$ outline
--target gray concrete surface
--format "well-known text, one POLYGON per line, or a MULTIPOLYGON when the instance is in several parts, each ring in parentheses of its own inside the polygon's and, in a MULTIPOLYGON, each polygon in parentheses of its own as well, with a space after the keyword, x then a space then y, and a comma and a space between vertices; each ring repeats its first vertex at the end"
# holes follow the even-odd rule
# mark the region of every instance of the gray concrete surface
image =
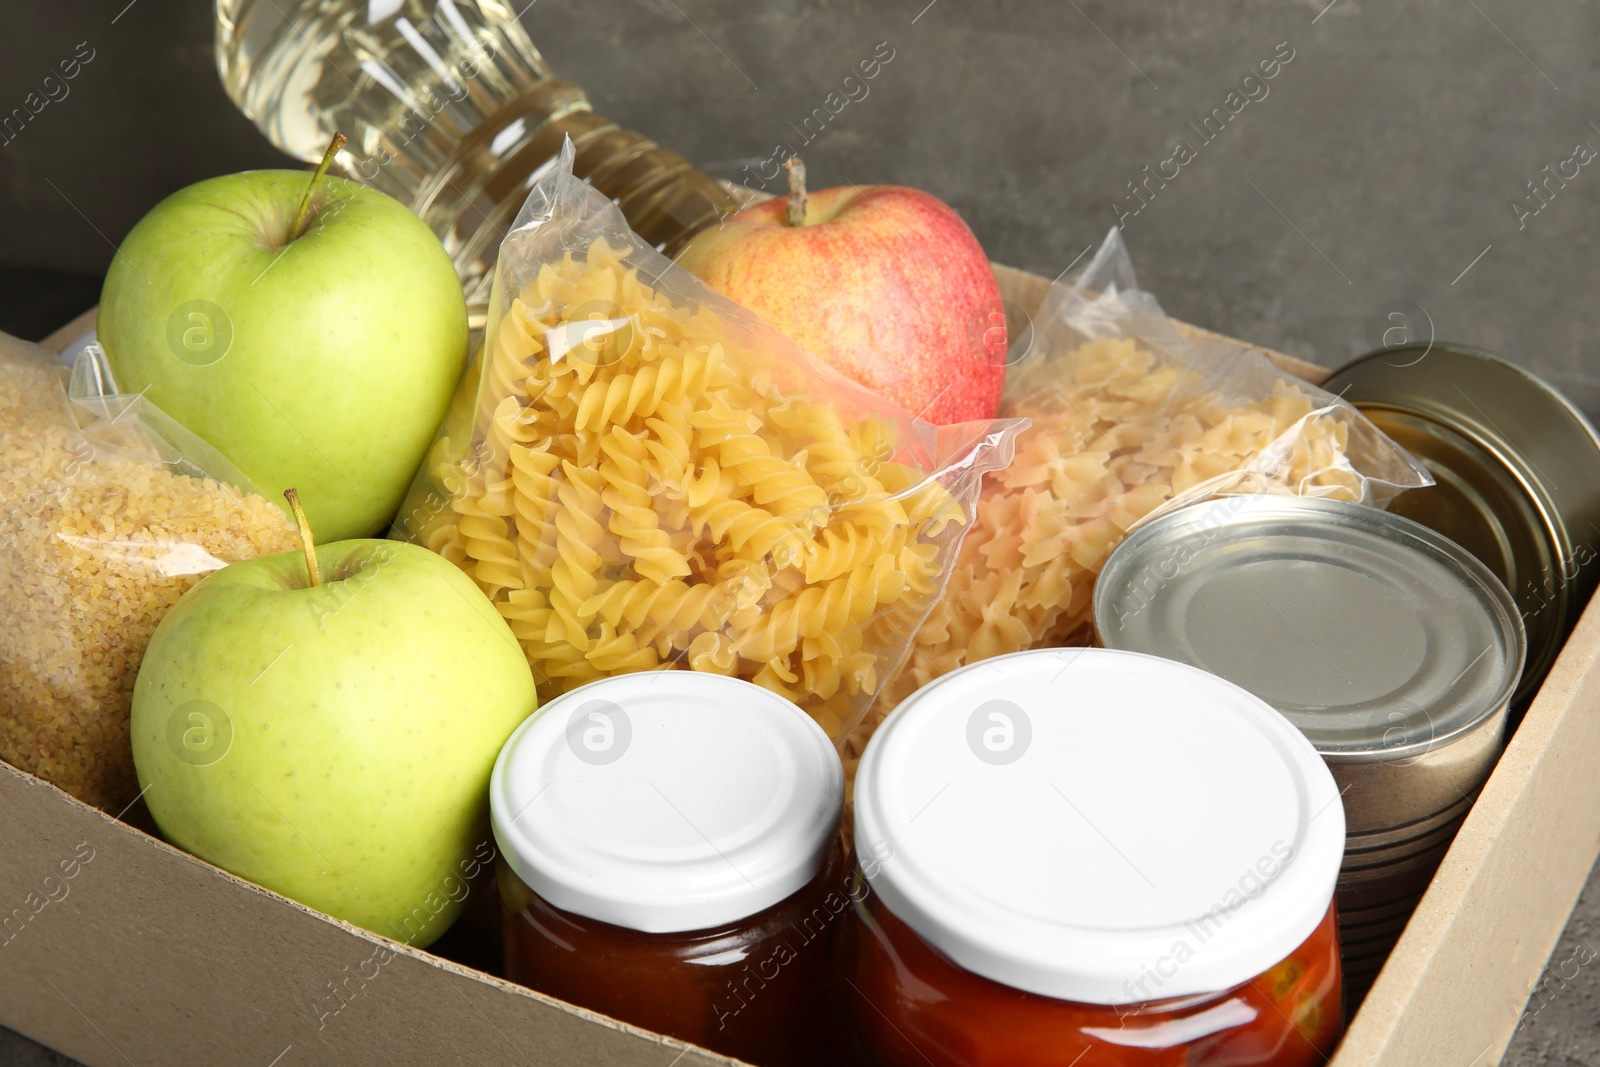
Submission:
POLYGON ((1518 1030, 1502 1063, 1507 1067, 1592 1067, 1600 1062, 1600 926, 1600 867, 1592 873, 1584 892, 1524 1012, 1518 1030))
MULTIPOLYGON (((1600 150, 1600 5, 1539 0, 1193 0, 1186 2, 899 0, 535 0, 522 17, 557 71, 589 88, 598 109, 732 178, 787 141, 806 156, 814 184, 890 182, 922 186, 956 205, 995 259, 1053 276, 1114 224, 1124 203, 1125 233, 1143 282, 1179 317, 1333 366, 1373 346, 1392 302, 1409 301, 1413 330, 1503 351, 1547 376, 1592 414, 1600 414, 1600 308, 1597 303, 1600 168, 1587 164, 1536 202, 1527 186, 1586 144, 1600 150), (895 50, 867 97, 846 107, 808 144, 795 129, 881 41, 895 50), (1194 128, 1284 41, 1294 57, 1213 139, 1203 145, 1194 128), (1127 191, 1183 139, 1196 155, 1142 207, 1127 191)), ((80 41, 96 50, 64 101, 52 104, 0 152, 0 327, 38 335, 92 299, 114 243, 161 195, 207 175, 280 160, 228 103, 213 76, 209 8, 202 0, 120 0, 91 7, 30 0, 0 6, 0 112, 9 111, 80 41)), ((1600 924, 1600 883, 1592 881, 1553 968, 1505 1063, 1600 1067, 1600 979, 1584 941, 1600 924)), ((60 1063, 21 1039, 0 1034, 0 1063, 60 1063)))

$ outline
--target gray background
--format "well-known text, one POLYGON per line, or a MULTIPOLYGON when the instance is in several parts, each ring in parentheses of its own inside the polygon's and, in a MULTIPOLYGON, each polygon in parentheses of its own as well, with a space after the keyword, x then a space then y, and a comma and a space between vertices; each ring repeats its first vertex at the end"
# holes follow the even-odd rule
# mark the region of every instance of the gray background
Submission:
MULTIPOLYGON (((558 73, 587 87, 599 110, 730 178, 772 151, 882 41, 895 51, 865 99, 847 106, 803 152, 814 184, 891 182, 923 187, 955 205, 994 259, 1053 276, 1113 226, 1126 183, 1167 157, 1258 63, 1287 40, 1295 58, 1124 229, 1141 280, 1175 316, 1334 367, 1374 345, 1391 301, 1410 301, 1409 329, 1500 351, 1537 369, 1591 413, 1600 415, 1600 308, 1595 307, 1600 160, 1585 167, 1522 225, 1512 204, 1581 142, 1600 149, 1600 4, 1535 0, 1334 0, 1172 2, 901 0, 752 3, 718 0, 534 0, 522 18, 558 73)), ((9 111, 82 41, 96 51, 63 101, 51 104, 0 153, 0 329, 36 337, 94 302, 113 245, 158 198, 203 176, 284 162, 225 99, 214 73, 209 3, 10 0, 0 7, 0 113, 9 111)), ((1600 980, 1587 964, 1570 981, 1552 980, 1515 1040, 1507 1064, 1600 1065, 1600 980)), ((1600 884, 1593 879, 1556 962, 1600 952, 1600 884)), ((65 1063, 0 1031, 0 1063, 65 1063)))

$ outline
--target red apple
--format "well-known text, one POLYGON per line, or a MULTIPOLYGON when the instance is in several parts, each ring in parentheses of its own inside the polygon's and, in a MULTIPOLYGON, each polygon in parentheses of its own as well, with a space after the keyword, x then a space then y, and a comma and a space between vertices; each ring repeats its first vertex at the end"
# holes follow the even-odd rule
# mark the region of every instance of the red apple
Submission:
POLYGON ((716 289, 766 318, 786 335, 845 374, 927 421, 947 423, 993 418, 998 409, 1004 380, 1006 344, 1003 311, 995 278, 981 246, 955 211, 933 196, 916 189, 892 186, 840 187, 805 194, 802 168, 791 168, 791 196, 755 204, 694 237, 677 261, 716 289))

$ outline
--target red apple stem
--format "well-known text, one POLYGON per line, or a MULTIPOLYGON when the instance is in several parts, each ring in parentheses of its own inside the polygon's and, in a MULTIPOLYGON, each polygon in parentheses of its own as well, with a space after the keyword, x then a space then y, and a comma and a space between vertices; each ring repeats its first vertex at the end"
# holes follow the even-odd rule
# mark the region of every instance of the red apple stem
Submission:
POLYGON ((308 220, 313 194, 330 167, 337 153, 348 140, 342 133, 335 132, 322 159, 313 173, 307 188, 298 205, 290 235, 290 241, 296 240, 304 234, 308 220))
POLYGON ((296 488, 289 488, 284 491, 284 496, 288 502, 298 528, 306 560, 310 588, 321 585, 320 567, 315 553, 313 535, 299 499, 296 488))
POLYGON ((792 227, 800 227, 805 225, 807 203, 806 170, 803 161, 797 156, 791 156, 784 164, 788 186, 788 198, 785 215, 785 223, 792 227))

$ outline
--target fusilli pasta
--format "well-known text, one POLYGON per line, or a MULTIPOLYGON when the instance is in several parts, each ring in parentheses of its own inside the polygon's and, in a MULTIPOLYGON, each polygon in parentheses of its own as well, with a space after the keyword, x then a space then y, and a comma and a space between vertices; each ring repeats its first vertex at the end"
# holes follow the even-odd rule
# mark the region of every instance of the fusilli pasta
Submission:
POLYGON ((896 424, 866 417, 846 424, 833 407, 777 386, 771 367, 712 307, 675 302, 649 285, 604 239, 547 264, 508 303, 487 341, 472 462, 463 465, 447 446, 432 453, 435 483, 449 488, 449 502, 416 536, 463 568, 490 596, 526 652, 544 698, 604 675, 669 666, 742 676, 794 700, 839 739, 863 713, 940 589, 946 529, 966 522, 960 502, 937 477, 897 459, 896 424))

